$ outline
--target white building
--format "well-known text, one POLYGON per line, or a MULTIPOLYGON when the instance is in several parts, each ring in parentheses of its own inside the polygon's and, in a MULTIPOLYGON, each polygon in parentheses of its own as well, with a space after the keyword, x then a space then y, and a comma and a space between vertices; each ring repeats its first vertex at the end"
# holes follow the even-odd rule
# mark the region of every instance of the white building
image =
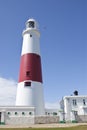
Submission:
POLYGON ((46 115, 40 116, 36 116, 36 109, 35 107, 23 106, 0 106, 0 124, 13 125, 23 125, 36 124, 40 124, 44 123, 42 124, 51 123, 58 123, 59 121, 58 110, 50 109, 45 109, 46 115))
POLYGON ((61 121, 65 121, 68 122, 66 121, 77 122, 85 122, 87 119, 87 96, 73 95, 75 96, 64 96, 60 103, 60 121, 63 122, 61 121))
POLYGON ((12 106, 0 106, 0 124, 16 125, 19 124, 17 125, 22 124, 24 125, 27 124, 25 125, 30 124, 34 124, 34 123, 35 108, 34 107, 30 107, 20 106, 22 107, 18 106, 20 107, 12 106))

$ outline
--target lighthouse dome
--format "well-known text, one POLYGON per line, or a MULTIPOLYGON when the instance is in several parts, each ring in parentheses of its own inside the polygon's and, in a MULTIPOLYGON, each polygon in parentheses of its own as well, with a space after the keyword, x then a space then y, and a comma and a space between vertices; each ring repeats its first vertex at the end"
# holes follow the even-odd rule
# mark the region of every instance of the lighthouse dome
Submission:
POLYGON ((38 24, 35 19, 31 18, 32 19, 28 19, 26 23, 26 29, 30 29, 28 28, 33 29, 38 29, 38 24))

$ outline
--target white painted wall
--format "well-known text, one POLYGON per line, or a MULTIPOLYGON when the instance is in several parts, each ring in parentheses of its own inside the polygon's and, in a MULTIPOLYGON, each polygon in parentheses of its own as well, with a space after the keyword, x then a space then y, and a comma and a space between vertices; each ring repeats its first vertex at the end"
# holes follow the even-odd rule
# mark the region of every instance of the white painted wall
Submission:
POLYGON ((3 106, 4 107, 0 107, 0 112, 2 113, 1 116, 1 123, 10 124, 10 125, 12 124, 16 125, 14 124, 34 124, 35 109, 34 107, 21 107, 23 106, 19 107, 11 106, 7 107, 3 106), (17 114, 14 113, 17 112, 17 114), (25 114, 22 113, 23 111, 24 113, 25 114))
POLYGON ((24 86, 24 82, 22 82, 18 84, 17 92, 17 96, 16 99, 17 97, 16 106, 29 106, 37 108, 35 110, 35 115, 44 115, 45 113, 44 107, 43 88, 42 83, 38 82, 36 82, 32 81, 32 83, 30 87, 26 87, 24 86), (23 100, 20 100, 21 99, 23 100))
POLYGON ((32 53, 40 55, 39 41, 39 36, 36 34, 38 33, 32 30, 29 30, 28 32, 23 35, 23 41, 22 50, 22 54, 21 55, 29 53, 32 53), (32 35, 32 37, 29 36, 32 35))

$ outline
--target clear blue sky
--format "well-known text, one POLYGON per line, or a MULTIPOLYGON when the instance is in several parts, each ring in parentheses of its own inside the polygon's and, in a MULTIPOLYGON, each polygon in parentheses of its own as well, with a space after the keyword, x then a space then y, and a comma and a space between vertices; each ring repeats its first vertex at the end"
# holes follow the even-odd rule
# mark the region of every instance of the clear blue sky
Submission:
POLYGON ((16 81, 18 80, 18 76, 20 63, 20 59, 22 43, 22 32, 25 27, 25 23, 27 19, 31 18, 35 18, 38 21, 40 29, 41 35, 40 41, 41 53, 42 63, 44 87, 44 93, 45 101, 52 102, 56 101, 62 98, 62 96, 68 95, 72 94, 74 90, 78 90, 80 95, 87 95, 87 0, 0 0, 0 76, 2 77, 14 79, 16 81))

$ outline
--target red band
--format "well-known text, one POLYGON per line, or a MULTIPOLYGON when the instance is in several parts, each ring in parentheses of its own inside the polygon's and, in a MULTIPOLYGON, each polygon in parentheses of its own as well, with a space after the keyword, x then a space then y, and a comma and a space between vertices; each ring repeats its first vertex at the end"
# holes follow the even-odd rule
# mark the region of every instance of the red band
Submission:
POLYGON ((36 54, 29 53, 27 54, 23 54, 25 55, 21 56, 20 70, 19 77, 19 82, 22 82, 26 80, 30 80, 40 82, 42 83, 42 78, 41 65, 41 61, 40 56, 36 54))

